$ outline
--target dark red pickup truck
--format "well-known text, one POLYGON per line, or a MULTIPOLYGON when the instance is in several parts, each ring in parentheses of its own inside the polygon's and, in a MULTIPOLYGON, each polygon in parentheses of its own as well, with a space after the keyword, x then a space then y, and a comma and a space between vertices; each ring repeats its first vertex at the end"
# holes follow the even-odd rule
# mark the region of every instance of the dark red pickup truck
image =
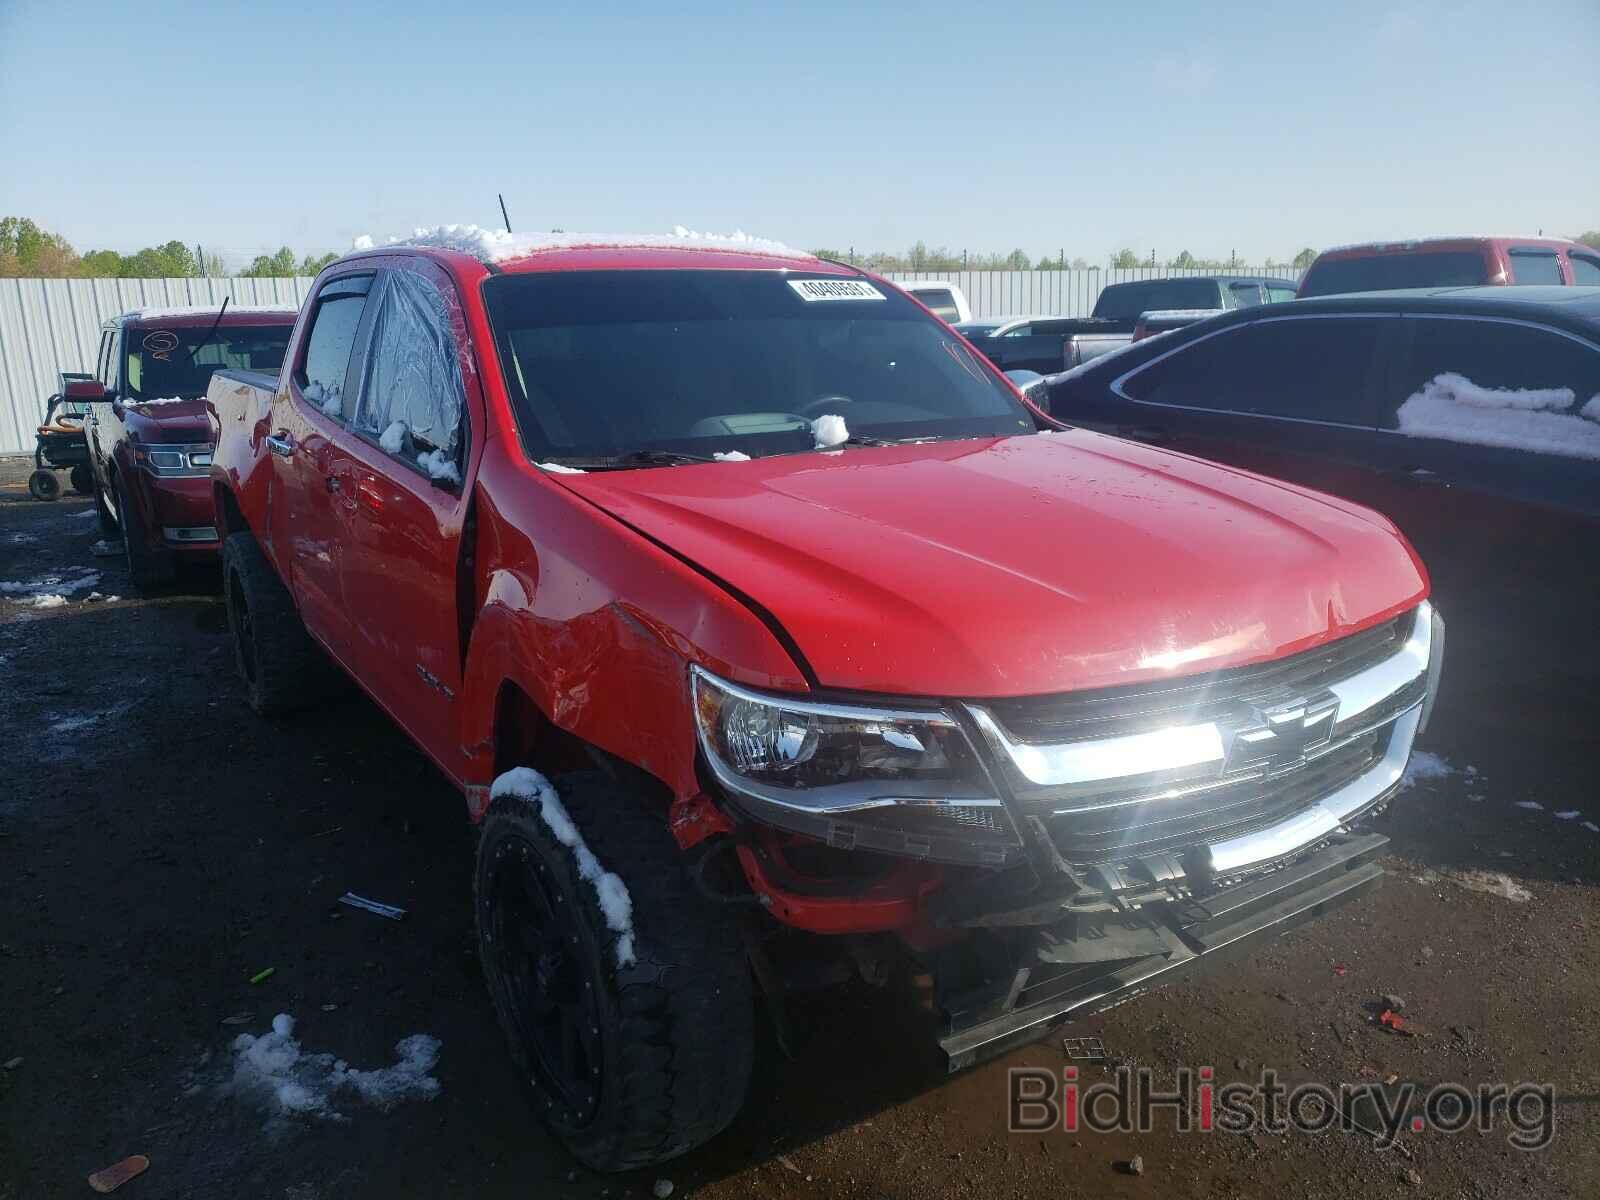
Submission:
POLYGON ((1393 796, 1436 683, 1443 636, 1421 564, 1387 520, 1339 499, 1094 433, 1056 428, 958 337, 891 286, 845 266, 739 241, 535 239, 447 229, 421 241, 350 255, 322 272, 295 329, 280 379, 219 371, 209 391, 222 428, 213 471, 230 624, 249 697, 263 714, 314 701, 329 656, 386 709, 462 792, 480 833, 474 892, 482 965, 516 1065, 548 1124, 585 1163, 617 1170, 678 1155, 722 1130, 744 1102, 758 998, 783 1030, 785 985, 825 963, 873 981, 932 976, 934 1037, 953 1070, 1037 1035, 1064 1016, 1108 1006, 1199 959, 1330 909, 1376 882, 1382 837, 1355 828, 1393 796))
POLYGON ((67 399, 89 404, 85 431, 101 529, 109 536, 121 536, 133 584, 142 591, 169 581, 180 562, 216 561, 221 543, 214 524, 209 469, 215 433, 205 395, 213 372, 222 366, 277 370, 296 317, 294 307, 222 309, 222 306, 136 309, 104 322, 94 378, 66 385, 67 399))

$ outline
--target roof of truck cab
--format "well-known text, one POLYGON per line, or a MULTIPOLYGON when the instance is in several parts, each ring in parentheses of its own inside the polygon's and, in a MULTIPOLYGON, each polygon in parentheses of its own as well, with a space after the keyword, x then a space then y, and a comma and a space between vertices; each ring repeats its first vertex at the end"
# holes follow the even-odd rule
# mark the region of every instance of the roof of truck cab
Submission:
MULTIPOLYGON (((220 305, 203 306, 151 306, 127 311, 104 321, 102 328, 153 327, 168 328, 207 327, 218 320, 220 305)), ((221 324, 228 327, 243 324, 288 325, 294 322, 298 313, 298 306, 291 304, 263 306, 230 306, 222 316, 221 324)))
POLYGON ((1535 285, 1531 286, 1478 285, 1461 287, 1401 289, 1300 299, 1272 308, 1275 313, 1299 313, 1309 311, 1433 311, 1521 318, 1556 324, 1574 324, 1590 328, 1600 328, 1600 286, 1535 285))
POLYGON ((1492 246, 1510 246, 1552 249, 1585 249, 1583 245, 1568 239, 1537 236, 1494 235, 1445 235, 1422 238, 1345 244, 1327 248, 1318 255, 1318 260, 1368 257, 1424 251, 1439 252, 1452 249, 1477 250, 1492 246))

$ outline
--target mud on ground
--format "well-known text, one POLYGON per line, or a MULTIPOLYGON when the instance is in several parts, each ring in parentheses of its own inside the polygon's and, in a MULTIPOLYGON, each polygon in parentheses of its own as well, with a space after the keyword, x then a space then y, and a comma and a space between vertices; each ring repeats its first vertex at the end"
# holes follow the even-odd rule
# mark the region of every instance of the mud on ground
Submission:
MULTIPOLYGON (((1600 1195, 1600 841, 1594 774, 1596 702, 1587 692, 1483 717, 1491 698, 1443 710, 1427 741, 1455 772, 1416 784, 1378 824, 1394 840, 1378 892, 1260 949, 952 1079, 933 1071, 926 1046, 908 1041, 899 998, 861 987, 802 1008, 803 1052, 790 1062, 765 1045, 747 1113, 713 1145, 655 1171, 607 1178, 580 1169, 539 1130, 510 1073, 475 960, 468 895, 472 839, 460 800, 373 706, 358 696, 278 724, 251 715, 236 684, 215 581, 200 574, 158 599, 135 599, 119 558, 92 555, 99 532, 88 500, 30 501, 19 463, 0 464, 0 582, 101 575, 48 608, 15 591, 0 597, 0 1065, 0 1200, 88 1196, 87 1173, 135 1153, 150 1156, 150 1170, 118 1192, 125 1197, 649 1197, 658 1178, 672 1180, 676 1196, 915 1197, 1321 1196, 1588 1197, 1600 1195), (1400 1148, 1381 1152, 1360 1134, 1299 1135, 1006 1133, 1006 1068, 1065 1065, 1062 1035, 1098 1035, 1116 1058, 1169 1075, 1180 1066, 1215 1066, 1219 1080, 1252 1077, 1267 1065, 1296 1081, 1548 1081, 1560 1097, 1554 1146, 1533 1154, 1510 1147, 1505 1132, 1404 1135, 1400 1148), (366 1068, 393 1064, 399 1039, 421 1032, 440 1039, 439 1096, 384 1110, 343 1098, 344 1120, 269 1121, 244 1098, 224 1093, 239 1033, 263 1034, 276 1013, 293 1013, 303 1046, 366 1068), (1424 1037, 1400 1037, 1374 1027, 1364 1003, 1396 993, 1424 1037), (346 889, 408 909, 399 924, 336 904, 346 889), (1473 891, 1477 871, 1509 880, 1473 891), (1137 1153, 1142 1176, 1116 1169, 1137 1153)), ((1452 655, 1472 652, 1453 628, 1452 655)))

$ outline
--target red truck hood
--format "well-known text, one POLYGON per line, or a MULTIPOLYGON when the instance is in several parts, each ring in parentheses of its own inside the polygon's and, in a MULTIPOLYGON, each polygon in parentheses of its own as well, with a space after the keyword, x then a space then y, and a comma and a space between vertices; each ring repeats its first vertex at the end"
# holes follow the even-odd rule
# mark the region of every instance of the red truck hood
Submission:
POLYGON ((1271 659, 1356 631, 1402 611, 1427 595, 1427 578, 1412 551, 1386 520, 1351 504, 1249 474, 1085 431, 785 456, 750 461, 559 477, 560 481, 754 600, 782 624, 822 686, 911 695, 985 697, 1050 693, 1128 683, 1271 659))
POLYGON ((209 402, 204 398, 127 403, 123 408, 125 425, 138 441, 153 443, 195 443, 213 440, 209 402))

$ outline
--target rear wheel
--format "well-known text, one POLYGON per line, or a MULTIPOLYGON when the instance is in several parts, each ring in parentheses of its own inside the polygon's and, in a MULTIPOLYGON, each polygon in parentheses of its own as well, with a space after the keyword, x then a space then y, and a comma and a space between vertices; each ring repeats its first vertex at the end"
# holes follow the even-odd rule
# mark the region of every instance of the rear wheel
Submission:
POLYGON ((334 670, 307 632, 290 595, 250 532, 231 533, 223 543, 223 591, 229 628, 235 651, 236 663, 251 706, 262 715, 273 716, 311 705, 325 697, 334 670))
POLYGON ((90 468, 85 464, 79 464, 71 468, 69 479, 73 490, 80 495, 91 495, 94 491, 94 480, 90 468))
POLYGON ((116 487, 117 514, 122 533, 126 563, 135 588, 142 592, 157 590, 171 583, 176 575, 176 566, 170 553, 150 547, 148 531, 136 507, 129 503, 119 483, 116 487))
POLYGON ((485 976, 515 1065, 542 1119, 578 1159, 598 1170, 619 1171, 662 1162, 700 1145, 728 1126, 744 1102, 754 1051, 753 992, 737 929, 728 913, 705 900, 690 882, 663 815, 600 773, 561 776, 554 820, 538 800, 506 795, 494 800, 484 820, 474 879, 476 921, 485 976), (632 906, 626 934, 617 928, 615 892, 609 892, 611 917, 599 901, 605 872, 622 880, 632 906), (578 830, 576 845, 566 845, 556 833, 578 830))

